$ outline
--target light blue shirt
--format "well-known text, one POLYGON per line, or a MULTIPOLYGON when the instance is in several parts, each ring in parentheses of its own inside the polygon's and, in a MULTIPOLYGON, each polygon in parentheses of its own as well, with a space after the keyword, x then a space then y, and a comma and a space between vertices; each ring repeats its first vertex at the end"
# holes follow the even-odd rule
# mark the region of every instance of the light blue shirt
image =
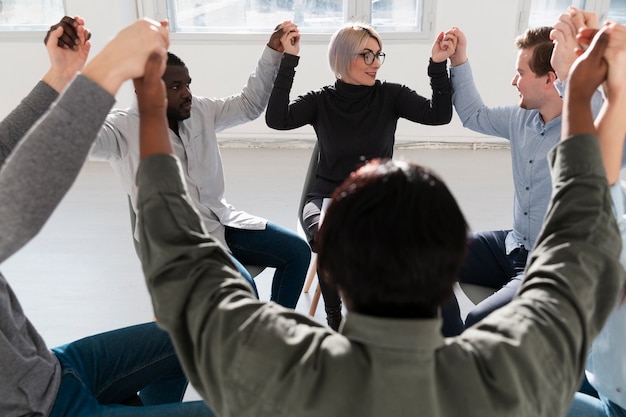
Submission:
MULTIPOLYGON (((516 105, 489 107, 484 104, 474 83, 469 62, 451 68, 451 82, 453 90, 453 104, 464 127, 483 134, 500 137, 509 140, 511 153, 514 188, 514 200, 513 227, 506 240, 506 254, 521 246, 529 250, 533 248, 542 225, 550 199, 552 187, 547 156, 549 152, 560 140, 561 128, 561 115, 545 124, 537 109, 523 109, 516 105)), ((593 100, 592 107, 596 115, 601 105, 602 99, 599 93, 593 100)))
MULTIPOLYGON (((626 410, 626 358, 623 353, 626 346, 626 304, 618 301, 618 305, 593 343, 587 360, 586 369, 587 378, 596 390, 611 401, 626 410)), ((620 260, 622 265, 626 268, 626 211, 624 205, 626 198, 626 182, 622 182, 611 187, 611 193, 614 211, 622 238, 623 245, 620 260)))

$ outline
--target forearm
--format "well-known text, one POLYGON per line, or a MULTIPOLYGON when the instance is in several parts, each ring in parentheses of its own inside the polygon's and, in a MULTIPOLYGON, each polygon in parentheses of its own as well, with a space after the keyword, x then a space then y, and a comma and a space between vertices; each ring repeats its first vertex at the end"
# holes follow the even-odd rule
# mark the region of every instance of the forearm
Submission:
POLYGON ((281 130, 286 130, 292 128, 292 124, 289 117, 290 111, 290 92, 292 87, 295 74, 295 68, 299 62, 299 57, 294 55, 284 54, 281 63, 269 100, 265 116, 268 127, 281 130))
MULTIPOLYGON (((233 331, 250 316, 244 315, 233 319, 220 313, 244 304, 237 304, 237 300, 257 303, 249 285, 239 274, 222 247, 206 233, 201 219, 187 195, 180 165, 176 157, 162 154, 147 157, 141 161, 137 175, 139 221, 139 237, 141 244, 143 270, 158 323, 170 333, 182 365, 191 382, 206 400, 208 391, 206 379, 216 377, 220 364, 227 363, 233 349, 222 350, 222 345, 229 340, 236 345, 239 340, 232 340, 233 331), (218 362, 210 363, 211 354, 221 356, 218 362)), ((220 387, 213 386, 214 391, 220 387)))
POLYGON ((58 97, 58 93, 45 82, 39 82, 28 95, 22 101, 5 119, 0 122, 0 167, 2 167, 17 143, 35 123, 49 108, 53 101, 58 97))
POLYGON ((594 121, 591 109, 590 98, 584 94, 580 94, 576 89, 570 88, 571 84, 566 87, 563 109, 562 122, 562 130, 561 137, 563 140, 576 135, 588 134, 593 135, 597 133, 594 125, 594 121))
POLYGON ((600 141, 601 150, 607 178, 609 184, 613 185, 619 180, 622 162, 622 158, 624 143, 624 136, 626 132, 626 117, 620 110, 626 107, 626 102, 622 104, 613 103, 609 106, 607 100, 596 120, 597 133, 600 141))
POLYGON ((457 67, 451 68, 451 83, 453 91, 452 99, 453 105, 464 127, 483 134, 497 136, 504 138, 509 139, 509 121, 513 113, 512 106, 488 107, 485 105, 477 89, 473 79, 471 67, 469 61, 457 67))
POLYGON ((165 108, 160 111, 150 112, 142 110, 140 120, 140 160, 148 156, 156 154, 173 154, 173 150, 169 134, 169 130, 165 113, 165 108))
POLYGON ((245 109, 249 119, 252 120, 258 117, 266 108, 279 66, 282 54, 266 46, 254 72, 250 75, 241 95, 241 106, 245 109))
POLYGON ((3 203, 0 209, 0 231, 11 239, 2 240, 0 248, 0 262, 4 260, 27 242, 39 231, 73 183, 83 165, 90 147, 107 113, 115 102, 115 98, 83 76, 76 77, 68 88, 50 110, 22 140, 0 173, 0 199, 3 203))
POLYGON ((447 62, 435 63, 431 60, 428 67, 428 74, 430 78, 430 83, 432 92, 431 101, 431 106, 432 112, 429 112, 425 121, 428 124, 438 125, 439 124, 446 124, 450 122, 452 117, 452 89, 447 70, 447 62))

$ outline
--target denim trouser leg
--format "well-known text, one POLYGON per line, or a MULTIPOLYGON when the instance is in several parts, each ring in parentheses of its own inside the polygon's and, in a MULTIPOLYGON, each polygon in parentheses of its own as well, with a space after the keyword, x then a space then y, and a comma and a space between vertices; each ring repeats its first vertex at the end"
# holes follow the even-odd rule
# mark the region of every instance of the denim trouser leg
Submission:
POLYGON ((470 238, 467 258, 459 273, 459 282, 468 283, 494 288, 495 292, 477 305, 468 314, 465 321, 465 328, 469 327, 481 320, 493 311, 507 304, 515 295, 522 281, 528 253, 524 248, 516 249, 507 255, 505 241, 509 230, 474 233, 470 238))
POLYGON ((51 417, 71 416, 76 417, 91 416, 213 416, 211 410, 200 401, 180 403, 188 384, 181 368, 168 335, 154 323, 147 323, 96 335, 53 349, 62 366, 63 371, 61 385, 51 417), (136 395, 137 391, 146 406, 142 407, 123 406, 118 404, 136 395))
POLYGON ((264 230, 248 230, 226 227, 226 241, 232 253, 241 263, 245 264, 276 268, 272 283, 271 300, 288 308, 295 308, 301 293, 310 261, 311 253, 309 245, 295 233, 269 221, 264 230))
POLYGON ((252 287, 255 295, 259 299, 258 290, 255 283, 253 278, 250 273, 241 262, 234 257, 234 256, 229 254, 229 257, 236 267, 238 271, 248 282, 252 287))
POLYGON ((516 254, 512 257, 507 256, 505 241, 508 230, 473 233, 468 237, 468 244, 467 255, 458 275, 459 282, 490 287, 494 289, 494 294, 479 304, 469 312, 464 325, 460 315, 460 310, 456 296, 442 307, 442 315, 443 321, 442 330, 443 336, 452 336, 460 334, 463 330, 481 319, 495 309, 507 303, 515 293, 521 281, 517 277, 518 273, 513 262, 516 258, 516 254))
POLYGON ((566 415, 566 417, 626 417, 626 411, 616 404, 612 402, 602 395, 598 398, 590 395, 579 392, 574 395, 574 400, 570 409, 566 415))
POLYGON ((574 397, 574 401, 565 417, 606 417, 609 415, 604 413, 604 404, 600 399, 583 393, 577 392, 574 397))

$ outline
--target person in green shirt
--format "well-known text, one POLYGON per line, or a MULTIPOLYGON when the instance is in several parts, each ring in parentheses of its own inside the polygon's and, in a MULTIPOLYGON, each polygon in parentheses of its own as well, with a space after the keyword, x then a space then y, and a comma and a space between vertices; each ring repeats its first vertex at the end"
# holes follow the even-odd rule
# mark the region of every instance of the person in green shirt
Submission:
POLYGON ((339 334, 298 312, 257 300, 222 248, 208 233, 186 194, 181 168, 168 140, 163 83, 159 80, 164 63, 156 55, 148 64, 144 78, 136 83, 141 117, 141 161, 137 176, 143 270, 159 324, 170 333, 187 376, 202 397, 219 416, 482 416, 559 416, 568 409, 584 367, 586 351, 615 306, 616 296, 624 284, 624 270, 619 262, 621 240, 611 206, 610 194, 590 106, 591 96, 605 79, 612 60, 604 57, 611 29, 603 29, 587 52, 574 65, 566 92, 562 142, 550 153, 554 192, 538 242, 530 255, 524 282, 514 300, 457 337, 442 338, 440 308, 451 295, 456 273, 463 259, 467 225, 459 207, 442 180, 431 170, 411 163, 375 160, 355 171, 335 192, 318 235, 318 262, 321 278, 337 288, 345 301, 348 312, 339 334))

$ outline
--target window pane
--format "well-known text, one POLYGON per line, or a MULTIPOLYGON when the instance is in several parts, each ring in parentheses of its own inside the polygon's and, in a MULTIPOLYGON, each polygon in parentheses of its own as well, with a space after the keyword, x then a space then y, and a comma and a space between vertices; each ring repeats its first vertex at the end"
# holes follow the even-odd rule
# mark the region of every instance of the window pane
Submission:
POLYGON ((8 31, 19 30, 46 30, 65 15, 63 3, 63 0, 0 0, 0 30, 8 31))
POLYGON ((372 0, 371 5, 371 14, 372 18, 371 23, 377 30, 389 32, 413 32, 422 30, 422 21, 421 16, 423 15, 421 1, 418 5, 418 0, 372 0))
POLYGON ((578 8, 585 9, 585 1, 583 0, 536 0, 532 0, 528 27, 548 26, 552 26, 560 15, 566 12, 568 6, 572 5, 578 8))
POLYGON ((608 17, 606 17, 610 20, 614 20, 623 24, 626 24, 626 0, 611 0, 609 8, 608 17))
POLYGON ((173 31, 180 32, 243 33, 267 32, 274 29, 277 24, 286 20, 290 20, 298 24, 300 31, 304 33, 331 33, 343 24, 343 0, 169 0, 168 9, 173 31))

